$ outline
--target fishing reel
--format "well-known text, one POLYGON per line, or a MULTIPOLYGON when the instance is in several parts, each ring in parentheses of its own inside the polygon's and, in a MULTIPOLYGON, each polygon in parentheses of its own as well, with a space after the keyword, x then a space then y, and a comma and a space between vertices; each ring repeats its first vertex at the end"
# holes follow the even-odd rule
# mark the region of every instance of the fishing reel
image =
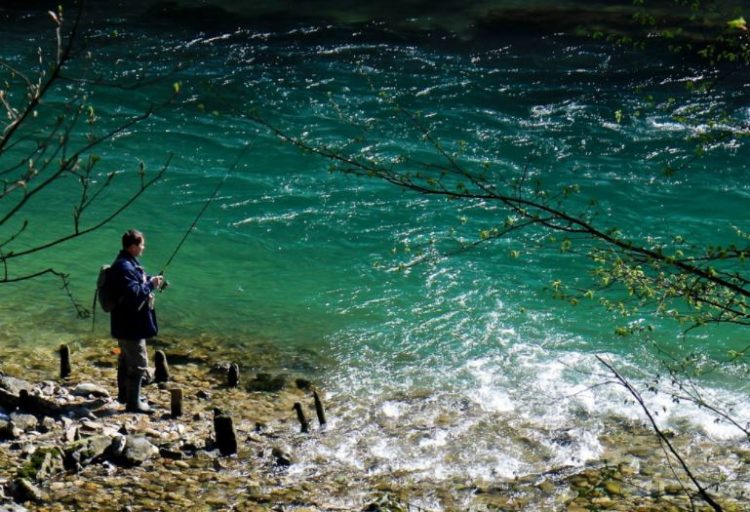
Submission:
POLYGON ((163 273, 159 273, 157 276, 162 278, 160 285, 156 288, 153 288, 157 291, 162 292, 169 286, 169 282, 167 280, 163 275, 163 273))

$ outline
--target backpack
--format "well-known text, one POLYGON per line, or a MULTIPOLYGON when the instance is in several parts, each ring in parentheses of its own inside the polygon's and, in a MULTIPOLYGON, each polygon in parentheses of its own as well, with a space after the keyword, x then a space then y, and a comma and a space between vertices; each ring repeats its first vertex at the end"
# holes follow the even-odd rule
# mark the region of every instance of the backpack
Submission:
POLYGON ((113 285, 113 281, 110 276, 111 265, 102 265, 99 271, 97 280, 96 297, 102 310, 109 313, 121 302, 122 297, 118 297, 113 285))

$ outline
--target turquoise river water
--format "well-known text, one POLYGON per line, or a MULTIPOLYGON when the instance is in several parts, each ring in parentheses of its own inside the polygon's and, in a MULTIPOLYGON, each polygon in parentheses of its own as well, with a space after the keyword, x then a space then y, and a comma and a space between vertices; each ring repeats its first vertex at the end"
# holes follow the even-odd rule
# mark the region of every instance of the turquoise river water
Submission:
MULTIPOLYGON (((412 126, 392 114, 391 97, 410 112, 418 112, 452 151, 462 142, 461 160, 470 166, 485 163, 512 178, 526 169, 552 190, 574 183, 582 186, 581 198, 598 198, 601 225, 615 225, 638 240, 679 235, 695 240, 733 240, 735 226, 748 232, 748 142, 734 126, 750 123, 748 75, 732 75, 708 95, 689 95, 685 83, 705 73, 699 64, 656 53, 649 56, 552 30, 451 32, 418 17, 389 22, 293 21, 279 17, 238 23, 162 23, 117 12, 103 12, 86 28, 87 40, 70 73, 120 84, 145 81, 143 88, 98 87, 88 100, 98 118, 97 131, 167 97, 176 81, 182 90, 174 103, 99 148, 101 173, 118 171, 115 184, 89 218, 106 211, 136 183, 140 163, 152 174, 173 154, 166 176, 115 221, 98 231, 9 267, 12 273, 52 266, 70 273, 72 296, 89 307, 98 266, 113 259, 122 231, 136 226, 148 236, 143 262, 152 273, 160 270, 215 187, 226 175, 226 182, 166 272, 171 286, 157 299, 162 334, 175 337, 214 336, 222 343, 251 346, 268 343, 289 356, 289 370, 320 380, 337 408, 327 439, 310 447, 311 455, 377 472, 400 468, 433 480, 459 475, 507 478, 598 458, 601 448, 597 440, 607 416, 642 417, 617 386, 596 386, 609 378, 593 357, 602 353, 641 384, 658 371, 665 354, 679 358, 696 352, 705 368, 749 344, 744 330, 707 327, 682 336, 683 326, 658 321, 648 314, 624 320, 593 304, 568 305, 546 290, 553 280, 586 275, 587 261, 538 242, 539 233, 521 233, 462 252, 457 241, 472 241, 508 215, 495 205, 423 196, 377 181, 328 172, 331 163, 278 140, 250 118, 255 113, 293 134, 335 146, 361 136, 385 153, 437 158, 412 126), (488 426, 502 422, 524 430, 553 454, 541 458, 488 426), (631 321, 657 325, 649 340, 618 337, 615 328, 631 321), (695 137, 717 129, 730 133, 695 160, 695 137), (726 112, 727 125, 717 128, 700 121, 705 112, 726 112), (547 433, 565 429, 571 442, 551 446, 547 433), (667 164, 686 167, 670 177, 661 173, 667 164), (398 429, 372 420, 388 418, 398 429), (230 168, 245 145, 248 151, 230 168)), ((92 336, 90 320, 80 320, 58 281, 51 277, 0 289, 0 348, 24 345, 43 349, 89 337, 107 338, 106 318, 100 315, 92 336)), ((12 223, 2 227, 3 240, 27 218, 30 227, 13 243, 17 251, 71 229, 69 182, 30 203, 12 223)), ((54 35, 47 17, 13 11, 0 24, 0 59, 26 70, 35 66, 37 45, 50 50, 54 35)), ((701 409, 673 402, 663 393, 649 398, 664 425, 728 441, 742 433, 701 409)), ((699 380, 705 394, 732 409, 742 424, 750 420, 746 362, 699 380)), ((81 82, 69 81, 46 102, 54 109, 62 94, 74 94, 81 82)))

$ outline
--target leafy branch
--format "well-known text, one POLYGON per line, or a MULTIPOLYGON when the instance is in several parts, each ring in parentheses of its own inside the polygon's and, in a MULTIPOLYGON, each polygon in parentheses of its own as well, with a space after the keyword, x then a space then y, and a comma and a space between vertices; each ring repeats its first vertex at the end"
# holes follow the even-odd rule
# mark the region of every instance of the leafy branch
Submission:
MULTIPOLYGON (((471 169, 445 150, 437 139, 415 114, 409 114, 422 136, 442 161, 421 161, 412 157, 397 156, 389 158, 347 151, 297 137, 257 116, 252 119, 281 140, 309 153, 325 158, 332 162, 336 171, 357 176, 377 179, 425 195, 442 197, 454 200, 474 200, 501 204, 511 215, 504 226, 483 232, 479 243, 504 237, 519 229, 540 228, 552 233, 581 236, 584 243, 593 244, 588 254, 593 263, 592 276, 596 284, 591 290, 612 290, 616 283, 627 296, 638 298, 641 304, 654 303, 658 313, 692 320, 696 325, 717 322, 750 324, 750 310, 747 305, 750 294, 750 279, 743 272, 743 264, 750 251, 750 247, 703 248, 699 254, 685 254, 686 244, 678 239, 673 246, 661 245, 651 246, 628 239, 617 229, 596 226, 590 211, 580 215, 572 213, 566 207, 566 201, 576 193, 575 187, 566 187, 557 194, 549 194, 537 183, 531 183, 525 177, 505 182, 485 169, 477 171, 471 169), (678 300, 692 311, 692 316, 682 314, 667 305, 678 300), (730 272, 724 269, 729 263, 739 267, 730 272)), ((563 245, 562 250, 569 250, 571 243, 569 238, 563 245)), ((345 146, 351 148, 355 141, 348 141, 345 146)), ((358 146, 370 147, 363 141, 358 146)), ((399 116, 407 111, 399 108, 399 116)))

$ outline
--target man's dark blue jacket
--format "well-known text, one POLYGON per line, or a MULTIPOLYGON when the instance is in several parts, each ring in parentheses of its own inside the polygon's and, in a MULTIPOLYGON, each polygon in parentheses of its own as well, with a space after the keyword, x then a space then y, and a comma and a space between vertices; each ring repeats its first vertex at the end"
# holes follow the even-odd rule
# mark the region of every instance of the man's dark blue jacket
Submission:
POLYGON ((111 335, 117 339, 136 340, 149 338, 157 334, 158 328, 155 311, 149 307, 149 294, 154 290, 149 277, 138 260, 126 251, 122 250, 112 265, 108 278, 112 280, 112 289, 120 299, 117 305, 111 312, 111 335))

